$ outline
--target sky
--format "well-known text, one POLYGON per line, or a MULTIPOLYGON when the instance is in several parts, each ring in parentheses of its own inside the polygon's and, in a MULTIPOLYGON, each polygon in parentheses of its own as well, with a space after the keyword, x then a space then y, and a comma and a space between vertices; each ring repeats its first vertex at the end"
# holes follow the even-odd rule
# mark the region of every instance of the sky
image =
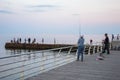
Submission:
POLYGON ((102 34, 106 33, 111 34, 119 34, 120 32, 120 0, 0 0, 0 33, 1 35, 8 34, 49 34, 71 35, 75 35, 79 34, 79 31, 82 34, 102 34))

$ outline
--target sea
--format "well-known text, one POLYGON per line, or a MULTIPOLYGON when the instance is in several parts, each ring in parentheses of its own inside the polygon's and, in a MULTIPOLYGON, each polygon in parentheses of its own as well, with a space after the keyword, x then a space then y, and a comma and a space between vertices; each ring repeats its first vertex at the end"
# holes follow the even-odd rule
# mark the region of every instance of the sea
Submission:
MULTIPOLYGON (((69 35, 57 34, 59 35, 55 34, 17 34, 7 35, 3 34, 5 35, 0 35, 0 57, 4 57, 9 56, 11 55, 11 51, 5 49, 5 44, 6 42, 10 42, 12 40, 16 39, 16 40, 20 38, 22 39, 22 43, 23 41, 24 43, 25 39, 31 38, 31 42, 34 38, 36 39, 36 43, 42 43, 42 39, 44 39, 44 44, 53 44, 55 40, 56 44, 77 44, 77 41, 79 37, 79 35, 69 35)), ((104 35, 83 35, 85 40, 85 44, 89 44, 91 39, 93 40, 93 44, 101 44, 102 40, 104 39, 104 35)), ((109 37, 111 37, 110 35, 109 37)))

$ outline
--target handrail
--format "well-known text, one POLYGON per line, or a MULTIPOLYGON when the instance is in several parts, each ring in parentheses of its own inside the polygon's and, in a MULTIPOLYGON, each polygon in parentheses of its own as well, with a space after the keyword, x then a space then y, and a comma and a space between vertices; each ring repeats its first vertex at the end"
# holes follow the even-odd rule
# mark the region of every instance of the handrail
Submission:
MULTIPOLYGON (((18 61, 5 63, 0 65, 0 67, 1 67, 3 68, 0 72, 0 79, 1 79, 12 76, 18 74, 23 73, 27 71, 29 71, 33 69, 41 67, 45 65, 47 65, 45 66, 49 65, 54 62, 54 57, 50 57, 45 59, 46 56, 47 57, 48 56, 52 56, 48 54, 49 55, 42 56, 42 55, 39 56, 34 59, 34 60, 38 60, 36 62, 32 61, 34 62, 25 64, 24 62, 28 62, 32 60, 31 58, 31 60, 27 59, 26 61, 26 58, 22 60, 22 59, 18 61), (30 66, 35 64, 37 64, 37 65, 29 68, 23 71, 20 70, 16 72, 17 71, 14 72, 3 75, 3 74, 8 72, 9 71, 13 71, 19 69, 23 67, 25 67, 30 66), (41 61, 42 62, 45 62, 50 60, 52 60, 52 62, 42 64, 38 65, 41 61), (13 67, 10 67, 9 69, 9 67, 4 69, 4 68, 3 67, 6 66, 10 66, 8 65, 12 65, 13 67), (15 66, 15 68, 13 65, 19 64, 19 63, 22 65, 15 66), (45 57, 43 59, 39 59, 42 58, 43 57, 45 57)), ((46 52, 56 51, 57 50, 58 51, 57 54, 60 53, 58 54, 62 53, 62 49, 66 49, 66 51, 68 47, 68 51, 66 55, 65 53, 64 56, 66 56, 67 58, 67 55, 68 55, 71 53, 71 49, 75 46, 69 46, 67 47, 56 48, 54 49, 44 50, 33 52, 22 54, 15 55, 11 56, 3 57, 0 58, 2 60, 3 59, 7 59, 15 57, 19 57, 20 55, 20 57, 26 55, 36 54, 39 55, 36 53, 43 53, 44 54, 46 52), (69 51, 69 54, 68 53, 69 51)), ((59 62, 63 60, 63 59, 59 57, 63 57, 63 54, 62 55, 58 55, 55 57, 56 59, 55 63, 59 62)), ((68 57, 69 58, 74 58, 71 56, 72 57, 69 56, 68 57)), ((62 61, 65 62, 64 61, 66 62, 66 60, 62 61)), ((59 65, 64 65, 62 64, 61 64, 59 65)), ((20 78, 19 76, 18 79, 20 78)), ((65 57, 64 59, 66 59, 65 57)), ((57 64, 56 65, 57 67, 57 64)))
MULTIPOLYGON (((18 72, 8 75, 1 77, 0 79, 14 74, 21 73, 23 71, 19 71, 21 72, 18 72)), ((22 67, 23 66, 18 66, 20 67, 15 67, 7 70, 3 70, 6 71, 11 70, 22 67)), ((43 65, 45 64, 43 64, 41 65, 39 65, 39 66, 28 69, 26 71, 39 67, 43 65)), ((24 67, 29 65, 34 64, 34 63, 32 63, 24 65, 24 67)), ((36 62, 35 63, 40 63, 38 62, 40 61, 36 62)), ((0 71, 0 73, 2 72, 4 71, 0 71)), ((57 56, 56 58, 58 58, 57 56)), ((49 62, 48 64, 50 64, 49 62)), ((60 56, 59 55, 59 57, 60 57, 60 56)), ((48 58, 48 60, 49 60, 49 59, 48 58)), ((45 61, 45 60, 44 59, 44 61, 45 61)), ((59 61, 59 60, 58 59, 58 61, 59 61)), ((56 60, 56 62, 57 62, 57 61, 56 60)), ((46 65, 47 65, 47 64, 46 63, 46 65)))
MULTIPOLYGON (((25 61, 28 61, 26 60, 22 60, 20 61, 13 62, 11 63, 12 62, 9 63, 0 65, 1 66, 10 65, 8 64, 13 64, 25 61)), ((0 58, 1 59, 9 58, 13 57, 17 57, 23 55, 32 55, 30 54, 23 54, 19 55, 11 56, 0 58)), ((51 52, 52 50, 56 50, 60 49, 60 51, 57 53, 60 54, 60 53, 63 48, 69 48, 67 47, 62 47, 62 48, 50 49, 51 52)), ((45 52, 49 51, 49 50, 42 50, 43 51, 39 51, 39 53, 44 52, 45 51, 45 52)), ((51 56, 49 55, 48 55, 46 56, 51 56)), ((38 53, 37 51, 36 53, 38 53)), ((40 58, 39 56, 38 58, 40 58)), ((70 45, 70 47, 71 47, 71 46, 70 45)), ((70 51, 69 52, 70 54, 70 51)), ((34 52, 34 54, 35 54, 35 53, 34 52)), ((37 58, 36 57, 36 59, 37 59, 37 58)))
MULTIPOLYGON (((35 53, 47 52, 57 50, 61 49, 65 49, 70 47, 72 46, 67 46, 69 47, 63 47, 51 49, 43 50, 39 51, 35 51, 35 53)), ((24 55, 26 55, 35 54, 33 52, 31 53, 30 51, 29 53, 21 54, 19 54, 11 56, 4 57, 0 57, 0 59, 11 58, 12 57, 16 57, 24 55)))
MULTIPOLYGON (((0 71, 0 73, 3 72, 10 70, 17 68, 23 67, 21 66, 12 68, 6 70, 0 71)), ((23 65, 25 66, 29 65, 40 62, 39 60, 38 62, 34 62, 29 64, 23 65)), ((39 57, 35 59, 41 58, 42 57, 39 57)), ((54 58, 49 58, 51 59, 46 59, 49 60, 54 58)), ((7 65, 6 63, 5 65, 1 65, 3 66, 7 65)), ((66 56, 68 54, 63 55, 66 56)), ((40 61, 44 61, 46 60, 42 60, 40 61)), ((23 60, 26 61, 28 60, 23 60)), ((13 64, 15 63, 10 63, 13 64)), ((58 57, 60 57, 59 55, 58 57)), ((56 58, 57 58, 57 57, 56 56, 56 58)))
POLYGON ((71 51, 73 47, 72 46, 68 52, 69 55, 71 51))
MULTIPOLYGON (((38 74, 41 70, 43 72, 48 69, 53 69, 51 68, 59 66, 73 61, 76 60, 76 56, 78 49, 77 51, 77 46, 75 45, 76 46, 72 46, 57 48, 52 49, 37 51, 28 53, 28 52, 23 54, 19 54, 5 57, 1 57, 0 60, 12 58, 16 57, 20 57, 23 56, 23 57, 27 55, 34 56, 30 54, 35 54, 40 56, 35 57, 34 62, 32 58, 30 60, 27 56, 27 60, 26 58, 21 58, 21 60, 10 62, 2 64, 0 64, 0 68, 2 67, 1 71, 0 72, 0 79, 2 79, 10 76, 10 77, 17 74, 21 74, 27 72, 31 70, 38 69, 40 66, 40 71, 39 69, 38 74), (8 72, 11 71, 12 71, 23 68, 23 67, 27 67, 30 66, 28 69, 19 70, 16 72, 11 72, 13 73, 3 75, 3 74, 8 72), (51 50, 53 54, 55 50, 56 51, 58 51, 54 53, 58 55, 56 55, 52 54, 54 55, 53 58, 51 54, 44 55, 46 56, 40 55, 38 55, 42 53, 43 55, 46 52, 51 52, 51 50), (14 67, 8 67, 4 69, 3 67, 9 66, 9 65, 13 66, 14 67), (52 64, 53 64, 55 65, 52 66, 48 66, 52 64), (18 64, 20 65, 15 66, 12 65, 15 65, 18 64), (61 55, 60 55, 61 53, 66 53, 61 55), (71 54, 72 52, 73 51, 74 54, 71 54), (46 68, 43 66, 47 66, 46 68), (65 52, 63 51, 66 50, 65 52)), ((98 50, 99 49, 100 51, 101 47, 99 46, 88 46, 88 48, 86 47, 84 48, 89 50, 87 50, 87 54, 89 52, 96 52, 94 51, 90 51, 92 50, 96 50, 96 49, 98 50), (94 48, 95 49, 90 49, 90 48, 94 48)), ((23 76, 18 76, 20 77, 15 78, 15 80, 20 79, 20 78, 29 76, 29 74, 34 74, 35 72, 36 71, 31 72, 33 73, 23 74, 23 76)))

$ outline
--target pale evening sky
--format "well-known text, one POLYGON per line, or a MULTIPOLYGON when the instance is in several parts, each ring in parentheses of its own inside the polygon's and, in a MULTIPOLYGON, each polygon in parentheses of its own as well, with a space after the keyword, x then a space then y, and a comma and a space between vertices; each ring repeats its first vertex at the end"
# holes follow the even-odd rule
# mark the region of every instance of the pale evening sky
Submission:
POLYGON ((120 0, 0 0, 0 34, 44 34, 78 34, 79 28, 80 25, 81 27, 81 33, 84 34, 102 34, 106 33, 113 34, 111 33, 116 34, 120 33, 120 0))

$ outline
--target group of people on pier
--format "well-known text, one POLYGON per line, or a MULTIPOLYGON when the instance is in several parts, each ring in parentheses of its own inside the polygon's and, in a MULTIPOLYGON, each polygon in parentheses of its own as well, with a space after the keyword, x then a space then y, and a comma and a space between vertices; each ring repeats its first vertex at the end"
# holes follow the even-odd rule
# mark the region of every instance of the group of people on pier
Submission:
MULTIPOLYGON (((32 42, 32 44, 36 43, 36 39, 35 37, 32 41, 31 38, 26 39, 25 37, 23 44, 24 43, 27 44, 25 43, 31 44, 32 42)), ((18 39, 14 38, 12 41, 11 39, 11 43, 22 43, 22 39, 20 38, 16 38, 18 39)), ((44 44, 44 38, 42 38, 41 43, 44 44)), ((56 39, 54 37, 54 44, 56 44, 56 39)))
MULTIPOLYGON (((102 60, 104 57, 103 55, 107 50, 107 54, 110 54, 110 49, 109 51, 110 43, 109 38, 107 33, 104 34, 105 38, 102 43, 103 44, 102 47, 103 47, 102 51, 99 55, 99 56, 102 60)), ((77 59, 77 61, 79 61, 79 57, 81 57, 80 61, 81 59, 81 62, 83 62, 83 58, 84 46, 85 38, 84 40, 83 36, 80 36, 79 40, 78 38, 78 44, 77 42, 78 46, 77 59)), ((92 43, 92 40, 91 41, 92 43)))
MULTIPOLYGON (((83 57, 84 47, 84 43, 85 41, 84 36, 80 36, 79 40, 78 38, 78 44, 77 42, 78 46, 77 59, 78 62, 79 60, 80 56, 81 57, 81 61, 83 61, 83 57)), ((103 44, 102 47, 103 47, 102 51, 99 56, 102 57, 104 57, 103 54, 104 53, 107 51, 107 54, 110 54, 109 48, 110 46, 110 41, 107 33, 104 34, 105 38, 102 43, 103 44)), ((31 38, 26 39, 25 37, 24 42, 25 43, 31 44, 32 43, 36 43, 36 38, 34 38, 31 42, 31 38)), ((21 38, 17 38, 17 40, 14 38, 12 41, 11 39, 11 43, 21 43, 22 41, 22 39, 21 38)), ((93 40, 91 38, 90 43, 91 45, 93 41, 93 40)), ((112 40, 114 40, 114 36, 112 33, 112 40)), ((44 39, 42 37, 42 43, 44 43, 44 39)), ((119 40, 119 35, 117 35, 117 39, 119 40)), ((54 38, 54 43, 56 43, 56 41, 54 38)))
POLYGON ((118 33, 115 37, 114 34, 112 34, 112 41, 115 40, 120 40, 120 35, 118 33))
MULTIPOLYGON (((33 39, 32 42, 31 42, 31 38, 26 39, 25 37, 24 42, 25 43, 31 44, 30 43, 35 43, 36 42, 36 38, 33 39)), ((22 39, 21 38, 17 38, 17 40, 14 38, 12 41, 11 39, 11 43, 21 43, 22 41, 22 39)))

